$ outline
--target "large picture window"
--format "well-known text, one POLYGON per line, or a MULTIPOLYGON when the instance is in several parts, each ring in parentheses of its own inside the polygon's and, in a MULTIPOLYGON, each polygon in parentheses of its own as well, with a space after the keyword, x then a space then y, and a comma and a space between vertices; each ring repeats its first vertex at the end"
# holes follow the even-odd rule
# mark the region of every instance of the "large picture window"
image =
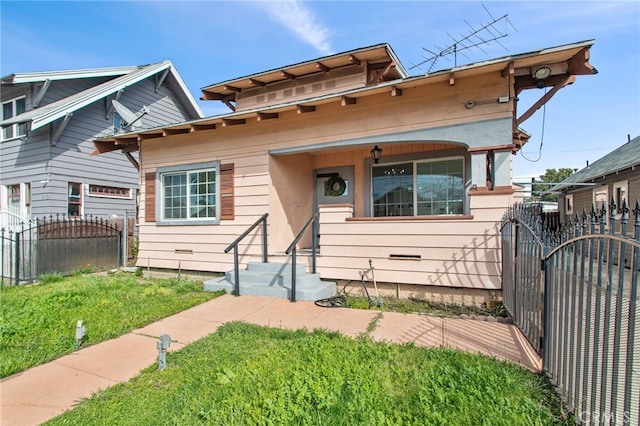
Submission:
POLYGON ((464 165, 462 157, 435 160, 406 162, 393 164, 374 165, 372 172, 373 181, 372 196, 373 216, 416 216, 439 215, 458 215, 463 214, 464 182, 463 175, 464 165))
POLYGON ((162 188, 161 205, 161 221, 172 222, 178 221, 212 223, 219 220, 219 163, 209 163, 193 170, 180 170, 172 167, 159 172, 159 180, 162 188))
MULTIPOLYGON (((2 121, 7 120, 23 113, 26 111, 26 105, 25 98, 21 97, 4 103, 2 103, 2 121)), ((8 139, 20 137, 26 135, 26 123, 20 123, 8 126, 2 129, 2 139, 8 139)))

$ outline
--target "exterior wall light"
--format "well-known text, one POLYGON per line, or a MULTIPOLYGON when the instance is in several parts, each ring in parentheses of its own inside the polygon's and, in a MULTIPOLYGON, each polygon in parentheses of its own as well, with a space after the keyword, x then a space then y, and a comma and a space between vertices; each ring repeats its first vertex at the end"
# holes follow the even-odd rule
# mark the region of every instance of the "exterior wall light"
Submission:
POLYGON ((379 145, 375 145, 373 149, 370 151, 371 157, 373 160, 376 165, 379 161, 381 157, 382 153, 382 149, 377 146, 379 145))
POLYGON ((534 74, 533 75, 536 81, 536 86, 539 88, 543 88, 545 84, 545 80, 551 75, 551 69, 548 67, 544 66, 535 70, 534 74))

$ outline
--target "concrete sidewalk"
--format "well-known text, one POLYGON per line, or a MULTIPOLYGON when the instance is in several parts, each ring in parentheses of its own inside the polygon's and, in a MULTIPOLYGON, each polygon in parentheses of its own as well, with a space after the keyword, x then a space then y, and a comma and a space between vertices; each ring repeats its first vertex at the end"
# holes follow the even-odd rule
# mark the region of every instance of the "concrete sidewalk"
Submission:
MULTIPOLYGON (((225 295, 115 339, 88 347, 48 363, 0 380, 1 417, 0 422, 3 426, 39 424, 62 413, 93 393, 119 382, 124 382, 137 375, 143 369, 157 362, 157 340, 164 333, 171 337, 170 351, 174 351, 217 330, 220 325, 232 321, 241 321, 261 325, 291 329, 305 328, 309 330, 320 328, 339 332, 352 338, 367 332, 367 328, 380 311, 317 307, 313 302, 299 301, 293 304, 289 300, 248 296, 236 297, 225 295)), ((447 346, 472 352, 477 352, 518 363, 537 372, 541 368, 540 359, 514 325, 493 322, 386 312, 377 320, 375 329, 368 334, 376 340, 398 343, 414 342, 418 346, 447 346)), ((168 365, 172 364, 168 356, 168 365)))

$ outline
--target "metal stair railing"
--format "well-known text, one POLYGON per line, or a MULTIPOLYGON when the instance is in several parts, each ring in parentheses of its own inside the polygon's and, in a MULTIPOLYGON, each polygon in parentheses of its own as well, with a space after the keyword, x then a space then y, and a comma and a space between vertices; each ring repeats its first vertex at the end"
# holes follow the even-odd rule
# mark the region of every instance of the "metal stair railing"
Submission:
POLYGON ((232 248, 234 251, 234 296, 240 296, 239 268, 238 244, 261 223, 263 224, 262 237, 262 249, 263 263, 268 263, 267 244, 267 221, 268 213, 265 213, 253 224, 231 243, 224 251, 224 253, 228 253, 232 248))
POLYGON ((316 274, 316 258, 318 229, 318 225, 317 221, 318 217, 318 213, 316 211, 299 232, 285 252, 288 256, 290 253, 292 257, 291 292, 291 302, 296 302, 296 261, 297 245, 300 240, 308 228, 312 225, 312 273, 316 274))

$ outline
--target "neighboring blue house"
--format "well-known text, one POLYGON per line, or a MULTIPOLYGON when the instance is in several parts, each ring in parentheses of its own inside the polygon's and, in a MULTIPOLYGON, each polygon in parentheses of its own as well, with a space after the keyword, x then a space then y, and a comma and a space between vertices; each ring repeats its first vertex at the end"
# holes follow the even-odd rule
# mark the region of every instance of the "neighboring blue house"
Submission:
POLYGON ((89 156, 94 149, 92 141, 96 138, 126 131, 148 128, 202 118, 203 113, 170 60, 157 63, 141 66, 11 74, 1 78, 0 165, 0 228, 12 222, 48 215, 91 216, 106 217, 136 209, 139 179, 137 154, 124 151, 95 157, 89 156), (133 122, 131 116, 142 117, 133 122))

